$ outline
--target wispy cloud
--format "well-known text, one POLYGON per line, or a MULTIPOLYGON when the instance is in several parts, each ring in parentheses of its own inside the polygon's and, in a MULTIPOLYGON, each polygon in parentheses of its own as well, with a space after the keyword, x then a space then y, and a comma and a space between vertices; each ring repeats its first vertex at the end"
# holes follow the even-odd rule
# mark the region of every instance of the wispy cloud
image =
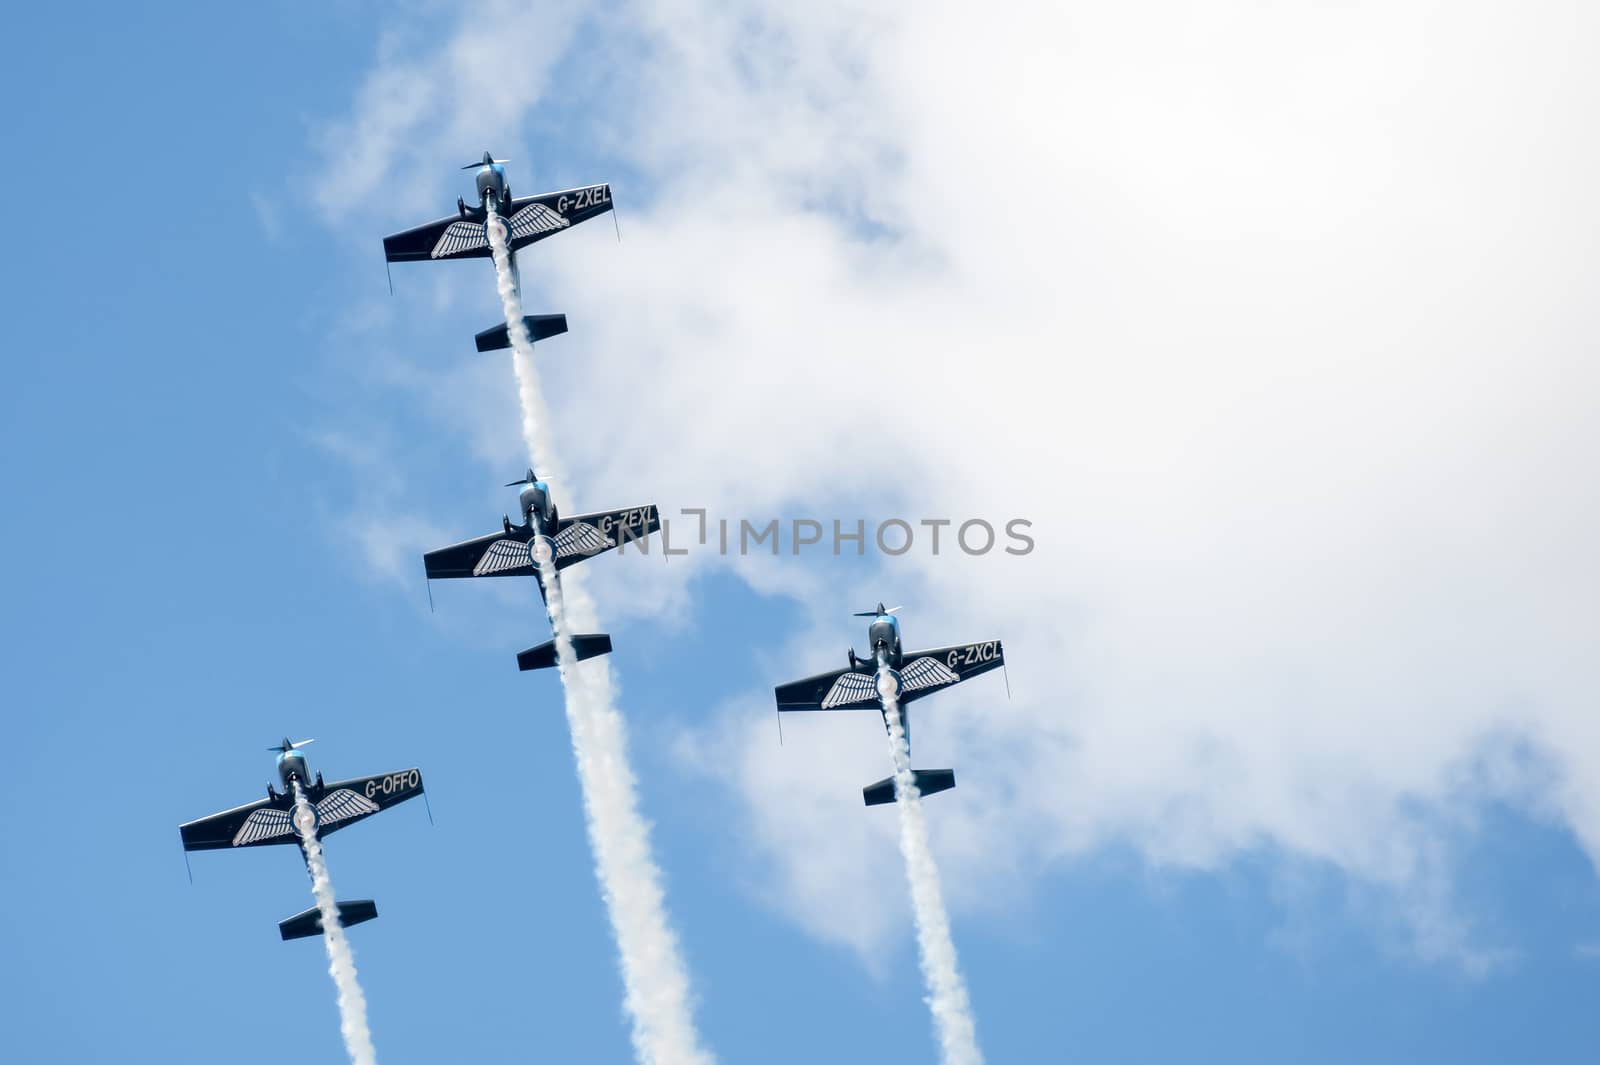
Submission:
POLYGON ((393 460, 394 451, 377 437, 323 428, 305 435, 309 443, 345 467, 350 482, 357 486, 354 494, 335 503, 325 501, 328 536, 338 550, 346 551, 363 561, 366 572, 381 580, 408 585, 421 579, 421 557, 425 551, 453 542, 453 536, 439 523, 419 514, 406 498, 404 473, 393 460))
POLYGON ((327 123, 317 134, 322 164, 307 181, 307 192, 330 222, 369 202, 380 189, 385 210, 399 207, 438 214, 436 192, 443 180, 437 166, 440 151, 456 151, 458 165, 469 163, 488 147, 504 156, 517 141, 517 129, 528 108, 540 99, 551 71, 569 43, 580 12, 569 6, 521 4, 506 0, 475 3, 463 20, 455 7, 413 12, 392 27, 379 48, 379 60, 363 80, 347 118, 327 123))

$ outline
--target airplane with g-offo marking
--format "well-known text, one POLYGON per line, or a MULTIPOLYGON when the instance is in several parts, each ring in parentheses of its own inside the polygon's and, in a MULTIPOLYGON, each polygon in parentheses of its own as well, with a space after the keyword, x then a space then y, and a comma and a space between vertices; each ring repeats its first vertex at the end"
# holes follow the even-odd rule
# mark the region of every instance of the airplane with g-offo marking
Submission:
MULTIPOLYGON (((505 223, 513 284, 520 297, 520 278, 516 261, 517 250, 613 209, 609 183, 514 198, 503 167, 507 160, 497 160, 486 150, 480 162, 466 165, 461 169, 479 168, 476 177, 478 204, 474 208, 458 197, 458 215, 450 216, 383 238, 386 263, 493 257, 487 227, 491 211, 505 223)), ((529 339, 536 342, 568 331, 564 314, 524 316, 529 339)), ((501 324, 475 334, 476 348, 481 352, 511 347, 506 324, 501 324)))
MULTIPOLYGON (((314 740, 284 741, 268 750, 277 751, 276 768, 282 792, 267 784, 267 798, 179 826, 184 852, 295 843, 307 858, 296 819, 295 785, 303 792, 318 839, 424 792, 419 769, 413 768, 326 784, 320 771, 312 778, 301 749, 314 740)), ((320 912, 314 907, 279 922, 281 938, 287 940, 323 934, 320 912)), ((340 922, 345 927, 373 919, 378 915, 373 899, 337 902, 340 922)))
MULTIPOLYGON (((560 570, 628 542, 638 544, 640 552, 647 552, 646 537, 660 529, 659 509, 653 504, 561 518, 547 483, 530 468, 523 479, 511 482, 506 487, 523 486, 519 495, 522 523, 514 526, 507 515, 502 517, 503 530, 424 554, 427 579, 522 576, 544 577, 538 583, 541 596, 546 597, 545 579, 560 593, 560 570)), ((577 661, 610 653, 612 646, 609 634, 569 634, 577 661)), ((557 666, 556 642, 552 640, 518 653, 518 668, 524 671, 557 666)))
MULTIPOLYGON (((880 601, 875 610, 852 615, 873 618, 869 626, 869 657, 859 657, 852 647, 848 651, 848 667, 778 686, 775 691, 778 712, 878 708, 888 726, 885 698, 894 698, 899 705, 909 755, 910 727, 907 703, 1004 665, 1003 647, 999 640, 910 652, 904 652, 897 620, 892 614, 900 607, 886 608, 880 601)), ((926 796, 955 787, 953 769, 912 770, 919 791, 926 796)), ((863 788, 864 803, 869 806, 896 801, 893 775, 863 788)))

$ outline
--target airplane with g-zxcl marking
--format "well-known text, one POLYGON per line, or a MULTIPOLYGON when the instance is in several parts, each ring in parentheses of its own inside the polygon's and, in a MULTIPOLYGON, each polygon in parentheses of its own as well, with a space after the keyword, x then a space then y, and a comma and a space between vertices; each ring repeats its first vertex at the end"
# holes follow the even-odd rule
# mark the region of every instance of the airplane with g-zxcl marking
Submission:
MULTIPOLYGON (((659 513, 655 504, 561 518, 548 486, 530 467, 523 479, 508 483, 506 487, 523 486, 519 496, 522 524, 514 525, 503 515, 503 530, 424 554, 427 579, 522 576, 544 576, 538 583, 541 596, 547 595, 543 580, 549 580, 559 593, 559 571, 602 552, 630 543, 638 544, 641 551, 647 551, 646 537, 660 529, 659 513)), ((556 644, 553 639, 517 654, 518 667, 523 671, 557 666, 556 644)), ((608 634, 572 634, 570 638, 577 661, 610 653, 612 645, 608 634)))
MULTIPOLYGON (((910 652, 903 651, 895 608, 886 608, 880 601, 875 610, 852 615, 873 618, 868 629, 870 656, 862 659, 852 648, 848 650, 848 667, 776 687, 775 692, 778 712, 878 708, 888 722, 883 698, 894 697, 899 704, 909 753, 910 727, 907 703, 1004 665, 1003 647, 999 640, 910 652)), ((913 770, 918 789, 925 796, 955 787, 953 769, 913 770)), ((862 789, 866 805, 879 805, 896 801, 893 775, 862 789)))
MULTIPOLYGON (((487 228, 491 212, 504 223, 514 289, 520 294, 520 279, 516 262, 517 250, 613 209, 609 183, 514 198, 505 175, 504 162, 485 152, 480 162, 466 165, 461 169, 479 168, 475 179, 479 204, 473 208, 458 196, 458 213, 384 238, 385 255, 387 263, 493 257, 487 228)), ((536 342, 568 331, 564 314, 524 316, 529 339, 536 342)), ((506 324, 501 324, 476 334, 476 347, 481 352, 511 347, 506 324)))
MULTIPOLYGON (((414 768, 325 784, 321 771, 311 778, 302 749, 313 740, 292 742, 285 738, 281 744, 268 749, 277 752, 276 768, 282 792, 267 784, 267 798, 179 826, 184 851, 215 850, 294 843, 306 854, 296 820, 295 787, 297 783, 315 820, 315 835, 318 840, 389 807, 425 793, 419 770, 414 768)), ((324 931, 319 912, 315 906, 278 923, 283 940, 319 935, 324 931)), ((348 926, 373 919, 378 915, 374 901, 368 899, 337 902, 341 925, 348 926)))

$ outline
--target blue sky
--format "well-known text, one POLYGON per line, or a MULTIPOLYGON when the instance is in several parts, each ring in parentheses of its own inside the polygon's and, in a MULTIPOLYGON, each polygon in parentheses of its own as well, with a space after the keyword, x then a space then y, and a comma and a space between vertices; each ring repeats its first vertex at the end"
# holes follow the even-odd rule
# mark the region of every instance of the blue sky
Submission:
MULTIPOLYGON (((630 1060, 612 944, 595 885, 556 678, 518 674, 511 655, 542 637, 533 588, 435 587, 431 613, 416 554, 494 528, 523 467, 509 368, 469 347, 499 313, 485 263, 397 269, 389 297, 378 239, 449 210, 484 147, 509 155, 516 192, 613 181, 623 241, 602 221, 544 243, 526 270, 529 312, 569 311, 573 332, 539 348, 568 468, 557 488, 567 512, 656 501, 746 515, 1030 514, 1042 528, 1030 559, 601 560, 587 565, 611 632, 641 794, 709 1045, 723 1062, 933 1056, 889 813, 855 805, 883 750, 875 721, 795 721, 777 747, 769 687, 835 665, 872 600, 907 600, 906 639, 932 645, 1004 636, 1013 684, 919 704, 918 752, 961 771, 962 788, 928 803, 983 1046, 990 1060, 1579 1062, 1600 1036, 1600 893, 1584 843, 1596 837, 1584 721, 1593 704, 1593 491, 1579 469, 1594 323, 1580 311, 1592 214, 1573 194, 1595 159, 1558 155, 1575 106, 1560 10, 1504 47, 1539 74, 1483 128, 1522 131, 1526 170, 1429 184, 1463 157, 1423 103, 1399 114, 1392 154, 1367 113, 1316 82, 1301 101, 1326 127, 1231 143, 1217 114, 1276 130, 1270 110, 1204 80, 1215 54, 1183 52, 1212 132, 1130 124, 1114 137, 1075 99, 1128 86, 1080 59, 1099 36, 1109 70, 1131 38, 1086 12, 1064 38, 1059 137, 1072 160, 1057 185, 1028 170, 1032 230, 995 203, 988 244, 953 255, 940 238, 967 217, 905 193, 959 179, 965 155, 1017 174, 1023 160, 928 146, 918 133, 975 121, 950 103, 883 88, 924 84, 943 39, 854 31, 890 15, 822 12, 815 27, 766 12, 682 37, 697 15, 635 6, 537 14, 497 35, 506 55, 530 54, 492 118, 462 115, 436 57, 471 28, 448 9, 269 4, 205 11, 17 12, 6 88, 4 192, 16 215, 5 265, 7 517, 10 794, 0 930, 7 1039, 16 1061, 341 1061, 332 989, 317 942, 279 943, 274 922, 311 904, 294 851, 196 855, 188 884, 175 826, 259 795, 279 736, 315 736, 311 764, 334 778, 420 765, 437 824, 415 803, 332 838, 327 858, 341 896, 376 898, 382 918, 351 931, 381 1060, 630 1060), (1369 380, 1266 312, 1247 329, 1217 293, 1247 290, 1285 315, 1337 304, 1366 339, 1405 418, 1362 407, 1370 451, 1300 439, 1369 380), (1374 153, 1319 193, 1210 195, 1273 156, 1300 177, 1324 172, 1318 139, 1374 153), (363 93, 409 63, 430 94, 387 128, 363 93), (1467 262, 1390 307, 1351 276, 1467 262), (1252 453, 1291 452, 1305 482, 1236 459, 1212 421, 1247 426, 1252 453), (973 365, 990 367, 1072 407, 1017 413, 973 365), (1008 301, 1038 301, 1044 241, 1065 265, 1044 320, 1008 301), (1184 401, 1219 379, 1239 385, 1190 422, 1184 401), (1405 465, 1390 494, 1325 497, 1405 465), (1370 216, 1397 244, 1376 263, 1361 235, 1370 216), (1162 137, 1185 163, 1170 185, 1153 154, 1162 137), (1300 583, 1303 615, 1272 598, 1285 573, 1300 583), (1130 431, 1087 443, 1097 408, 1130 431), (1258 345, 1278 359, 1265 370, 1222 353, 1258 345), (1246 263, 1265 246, 1284 251, 1277 272, 1246 263), (1492 322, 1457 313, 1468 305, 1514 308, 1492 322), (1409 208, 1429 188, 1437 230, 1409 208), (1147 310, 1120 317, 1130 278, 1147 310), (895 471, 885 499, 866 471, 895 471)), ((1369 62, 1379 84, 1419 33, 1445 99, 1499 31, 1478 9, 1465 30, 1408 18, 1369 62)), ((968 97, 999 85, 1004 27, 974 30, 968 97)), ((1367 39, 1358 23, 1318 29, 1342 43, 1367 39)))

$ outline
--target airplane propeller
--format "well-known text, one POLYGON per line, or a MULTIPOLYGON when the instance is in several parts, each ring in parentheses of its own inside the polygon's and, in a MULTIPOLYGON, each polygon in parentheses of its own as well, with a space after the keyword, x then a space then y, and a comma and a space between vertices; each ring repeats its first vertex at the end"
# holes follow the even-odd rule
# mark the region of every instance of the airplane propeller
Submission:
POLYGON ((294 742, 290 742, 286 737, 282 744, 272 746, 267 750, 282 754, 298 748, 303 747, 315 741, 315 738, 294 742))
POLYGON ((505 485, 505 487, 514 487, 520 485, 536 483, 537 478, 532 468, 530 466, 524 478, 516 480, 505 485))
POLYGON ((511 161, 507 159, 495 159, 487 152, 485 152, 482 160, 460 167, 464 170, 478 168, 494 164, 503 164, 511 161))
POLYGON ((859 617, 875 617, 892 614, 903 608, 898 606, 886 608, 880 601, 876 609, 871 611, 854 613, 852 616, 859 617))

